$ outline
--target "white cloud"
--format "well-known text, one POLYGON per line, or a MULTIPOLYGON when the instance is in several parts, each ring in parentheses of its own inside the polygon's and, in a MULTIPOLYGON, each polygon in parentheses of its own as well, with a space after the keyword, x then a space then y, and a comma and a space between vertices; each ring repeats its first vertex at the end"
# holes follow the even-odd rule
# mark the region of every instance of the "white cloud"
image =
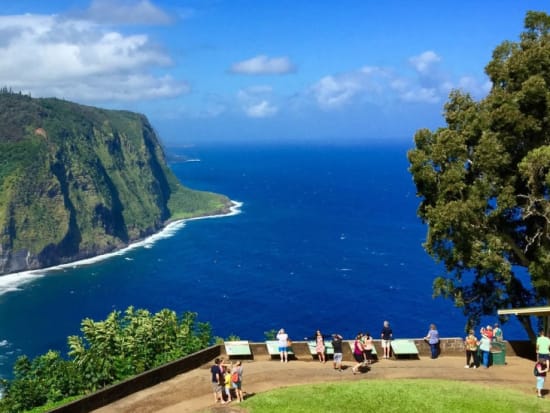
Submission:
POLYGON ((276 114, 278 110, 278 108, 268 102, 269 101, 264 100, 256 104, 250 106, 245 109, 245 113, 250 117, 255 118, 261 118, 270 117, 276 114))
POLYGON ((314 85, 312 89, 318 103, 322 108, 327 109, 337 108, 349 103, 356 94, 362 89, 361 84, 353 79, 342 76, 338 78, 333 76, 326 76, 314 85))
POLYGON ((425 51, 419 55, 411 57, 409 61, 419 73, 424 74, 429 73, 433 68, 436 65, 442 60, 435 52, 431 51, 425 51))
POLYGON ((250 59, 233 64, 231 68, 231 72, 240 74, 253 75, 259 75, 274 74, 278 75, 291 73, 295 70, 293 65, 288 57, 275 57, 271 58, 265 55, 260 55, 250 59))
POLYGON ((476 98, 482 98, 490 89, 490 84, 486 81, 481 82, 472 77, 464 76, 456 80, 452 80, 451 75, 442 71, 439 65, 442 59, 434 51, 425 51, 419 55, 411 57, 408 61, 414 69, 413 75, 406 76, 396 68, 386 68, 374 66, 365 66, 357 70, 336 75, 328 75, 323 77, 309 89, 320 109, 329 110, 335 110, 350 105, 359 104, 367 102, 379 106, 395 103, 417 103, 436 104, 446 100, 451 89, 460 89, 471 94, 476 98))
POLYGON ((105 102, 109 100, 128 100, 151 99, 174 96, 187 92, 189 88, 186 83, 165 75, 153 74, 153 70, 170 66, 172 62, 169 56, 152 44, 147 35, 139 34, 127 35, 111 30, 104 30, 102 26, 89 21, 64 18, 58 16, 20 15, 18 16, 0 16, 0 53, 2 57, 0 68, 0 84, 38 96, 56 96, 83 102, 105 102))
POLYGON ((124 0, 93 0, 90 6, 83 15, 84 18, 103 23, 126 24, 169 24, 172 20, 169 15, 153 5, 149 0, 134 1, 124 0))
POLYGON ((276 105, 271 102, 273 95, 273 91, 270 86, 262 85, 254 86, 244 89, 238 91, 237 97, 241 104, 243 110, 246 116, 254 118, 262 118, 271 117, 277 114, 279 109, 276 105))

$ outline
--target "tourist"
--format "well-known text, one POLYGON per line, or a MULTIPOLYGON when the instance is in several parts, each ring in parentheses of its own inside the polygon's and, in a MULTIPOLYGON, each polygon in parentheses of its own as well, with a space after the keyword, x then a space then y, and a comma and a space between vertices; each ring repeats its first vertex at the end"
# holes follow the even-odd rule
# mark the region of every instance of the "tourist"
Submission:
POLYGON ((342 361, 343 357, 342 342, 342 336, 338 334, 333 334, 332 337, 333 337, 332 341, 333 353, 333 368, 341 372, 342 370, 342 361))
POLYGON ((365 333, 362 337, 363 350, 364 354, 364 358, 366 361, 368 365, 372 364, 372 353, 374 344, 373 343, 373 338, 370 334, 369 332, 365 332, 365 333))
POLYGON ((468 335, 465 339, 466 359, 466 364, 463 368, 468 368, 473 367, 474 369, 479 367, 478 350, 479 342, 476 337, 473 329, 470 329, 468 335), (473 361, 473 365, 471 364, 471 360, 473 361))
POLYGON ((222 383, 224 382, 223 375, 221 368, 222 359, 216 358, 215 363, 211 368, 211 379, 213 392, 216 404, 219 400, 223 404, 225 403, 222 396, 222 383))
POLYGON ((362 338, 362 333, 358 333, 358 334, 355 339, 354 343, 354 347, 353 354, 354 358, 357 363, 352 369, 353 374, 355 375, 359 367, 364 365, 365 361, 363 349, 362 338))
POLYGON ((232 386, 235 391, 236 398, 239 403, 243 401, 244 400, 242 388, 243 367, 241 361, 238 361, 235 366, 233 370, 233 373, 232 386), (235 382, 235 376, 237 380, 235 382))
POLYGON ((231 382, 231 368, 229 367, 225 369, 224 378, 225 395, 226 395, 227 402, 231 402, 232 401, 231 392, 231 387, 232 389, 231 382))
POLYGON ((550 339, 546 336, 545 332, 542 328, 539 333, 539 336, 536 341, 536 347, 537 357, 542 359, 546 361, 547 368, 550 368, 550 339))
POLYGON ((547 373, 549 369, 547 365, 547 359, 539 358, 535 366, 537 372, 536 377, 536 382, 537 398, 543 398, 542 390, 544 387, 545 378, 547 373))
POLYGON ((314 336, 314 337, 316 344, 316 351, 319 361, 319 362, 324 363, 326 362, 325 354, 325 350, 324 337, 320 331, 321 330, 317 330, 314 336))
POLYGON ((393 338, 393 334, 392 330, 388 321, 384 321, 383 326, 381 333, 381 343, 383 350, 383 358, 385 359, 389 359, 391 354, 391 341, 393 338))
POLYGON ((287 363, 288 361, 289 339, 288 335, 283 328, 281 328, 278 333, 276 337, 278 341, 278 348, 280 355, 280 361, 283 362, 287 363))
POLYGON ((498 323, 495 323, 494 326, 493 330, 493 334, 494 340, 498 342, 502 342, 503 340, 503 332, 498 323))
POLYGON ((431 353, 431 359, 435 359, 438 357, 439 349, 439 334, 435 324, 430 324, 430 327, 428 332, 425 338, 424 338, 428 343, 430 345, 431 353))
POLYGON ((491 343, 491 339, 487 334, 488 330, 484 328, 481 328, 480 332, 481 336, 479 347, 482 353, 482 363, 484 368, 488 368, 489 366, 490 355, 491 343))

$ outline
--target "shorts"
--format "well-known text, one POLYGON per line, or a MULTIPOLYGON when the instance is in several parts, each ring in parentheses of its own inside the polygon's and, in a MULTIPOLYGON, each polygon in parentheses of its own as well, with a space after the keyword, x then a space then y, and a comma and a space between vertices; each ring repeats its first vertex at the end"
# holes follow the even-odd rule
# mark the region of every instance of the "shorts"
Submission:
POLYGON ((550 360, 550 354, 542 354, 538 353, 540 354, 538 355, 540 359, 546 360, 550 360))
POLYGON ((537 390, 542 390, 544 386, 545 378, 544 376, 537 376, 536 379, 536 386, 537 390))
POLYGON ((222 391, 222 387, 219 383, 215 382, 212 382, 212 388, 213 392, 217 393, 222 391))
POLYGON ((353 353, 354 359, 359 363, 365 362, 364 361, 363 355, 362 353, 358 354, 357 353, 353 353))
POLYGON ((382 349, 383 348, 389 348, 391 343, 391 340, 386 340, 382 339, 381 342, 382 349))
POLYGON ((232 382, 232 388, 235 389, 239 389, 239 391, 242 387, 242 382, 240 381, 238 382, 232 382))
POLYGON ((334 363, 341 363, 343 358, 343 354, 341 353, 334 353, 333 355, 333 359, 334 363))
POLYGON ((281 347, 278 347, 278 349, 279 353, 286 352, 288 352, 289 347, 284 347, 285 346, 281 347))

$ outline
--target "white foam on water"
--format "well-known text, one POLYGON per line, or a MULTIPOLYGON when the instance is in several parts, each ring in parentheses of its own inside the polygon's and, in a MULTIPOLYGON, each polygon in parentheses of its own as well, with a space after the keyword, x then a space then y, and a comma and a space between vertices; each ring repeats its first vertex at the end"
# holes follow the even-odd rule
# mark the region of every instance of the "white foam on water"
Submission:
POLYGON ((73 262, 37 270, 14 273, 0 276, 0 295, 15 291, 21 290, 23 286, 44 276, 51 272, 84 266, 97 263, 111 258, 117 256, 121 256, 137 248, 152 248, 155 243, 160 240, 172 237, 181 229, 185 227, 187 221, 205 219, 233 216, 241 213, 242 202, 235 201, 231 201, 230 213, 224 214, 220 214, 179 220, 172 222, 167 225, 160 231, 140 241, 134 243, 122 249, 105 254, 73 262))

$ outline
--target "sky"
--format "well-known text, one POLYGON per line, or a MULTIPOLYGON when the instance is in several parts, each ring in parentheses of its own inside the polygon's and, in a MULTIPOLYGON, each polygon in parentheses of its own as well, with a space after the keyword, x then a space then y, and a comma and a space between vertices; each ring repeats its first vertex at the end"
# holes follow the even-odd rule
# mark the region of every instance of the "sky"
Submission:
POLYGON ((0 85, 37 97, 55 97, 102 108, 131 110, 145 114, 166 145, 194 145, 207 142, 322 142, 411 141, 417 129, 445 126, 442 115, 450 90, 457 89, 470 93, 477 101, 487 95, 491 85, 484 71, 495 47, 505 40, 518 41, 528 9, 550 13, 549 0, 464 0, 460 2, 392 0, 315 0, 48 0, 0 0, 0 85))

